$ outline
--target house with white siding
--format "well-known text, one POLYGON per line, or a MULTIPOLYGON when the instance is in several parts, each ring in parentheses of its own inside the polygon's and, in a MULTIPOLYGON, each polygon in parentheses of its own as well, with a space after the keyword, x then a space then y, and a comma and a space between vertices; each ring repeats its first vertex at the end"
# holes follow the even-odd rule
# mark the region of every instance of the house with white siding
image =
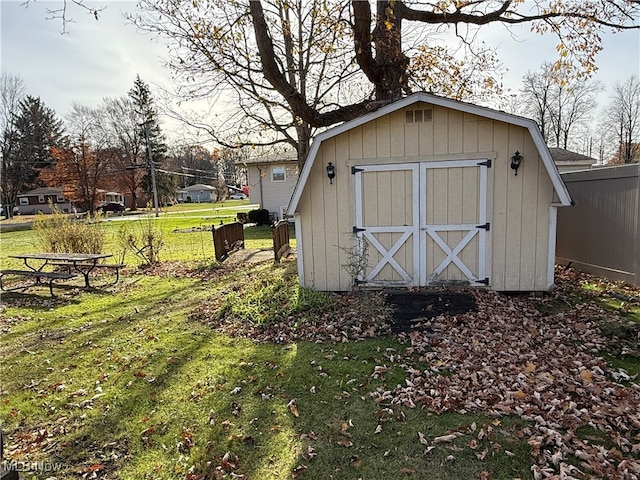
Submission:
POLYGON ((246 168, 249 188, 249 201, 253 204, 259 204, 262 208, 266 209, 278 219, 283 219, 299 176, 297 159, 292 153, 287 154, 264 156, 242 161, 242 166, 246 168))
POLYGON ((199 184, 196 184, 180 189, 176 193, 178 202, 185 203, 208 203, 215 202, 217 199, 216 188, 210 185, 199 184))

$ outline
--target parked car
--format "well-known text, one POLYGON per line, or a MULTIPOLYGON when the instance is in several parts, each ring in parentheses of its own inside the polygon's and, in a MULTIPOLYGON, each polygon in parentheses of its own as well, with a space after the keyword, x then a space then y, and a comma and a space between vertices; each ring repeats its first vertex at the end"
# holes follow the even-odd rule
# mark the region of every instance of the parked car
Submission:
POLYGON ((243 193, 236 193, 231 195, 230 194, 230 199, 239 200, 243 200, 247 198, 243 193))
POLYGON ((102 213, 111 212, 124 212, 126 208, 124 204, 121 202, 107 202, 97 207, 98 210, 104 212, 102 213))

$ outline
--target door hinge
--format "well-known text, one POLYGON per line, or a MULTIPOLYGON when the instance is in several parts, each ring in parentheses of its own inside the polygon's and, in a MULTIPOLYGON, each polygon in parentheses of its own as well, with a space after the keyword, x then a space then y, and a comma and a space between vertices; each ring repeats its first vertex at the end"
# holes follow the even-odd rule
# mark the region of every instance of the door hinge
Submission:
POLYGON ((357 174, 355 173, 360 172, 364 171, 364 169, 358 168, 354 166, 351 167, 351 173, 353 174, 357 174))
POLYGON ((478 163, 478 166, 485 166, 489 168, 493 167, 492 166, 492 161, 491 159, 487 159, 486 161, 478 163))
POLYGON ((476 283, 483 284, 487 286, 489 285, 489 278, 487 277, 481 280, 476 280, 476 283))
POLYGON ((476 228, 483 229, 487 230, 485 231, 490 231, 490 223, 488 222, 483 225, 477 225, 476 228))
POLYGON ((365 228, 361 228, 354 226, 353 227, 352 232, 355 234, 366 230, 365 228))

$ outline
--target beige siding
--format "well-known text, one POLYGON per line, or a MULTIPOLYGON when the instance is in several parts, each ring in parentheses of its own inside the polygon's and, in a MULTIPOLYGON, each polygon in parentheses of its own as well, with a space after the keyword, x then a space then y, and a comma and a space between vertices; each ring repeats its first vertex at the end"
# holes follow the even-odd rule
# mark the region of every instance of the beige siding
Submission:
MULTIPOLYGON (((320 148, 299 204, 304 245, 299 254, 304 256, 304 284, 320 290, 346 290, 351 287, 349 275, 342 266, 348 261, 345 250, 353 245, 352 229, 355 223, 354 177, 349 169, 356 165, 391 163, 412 163, 466 159, 492 159, 492 167, 488 171, 487 204, 487 219, 492 225, 486 241, 486 272, 490 280, 490 287, 496 290, 543 290, 548 288, 549 209, 553 199, 553 187, 529 132, 524 128, 437 106, 416 103, 407 110, 432 108, 432 120, 416 123, 406 123, 406 110, 397 111, 324 141, 320 148), (511 157, 517 149, 523 154, 524 159, 516 177, 510 166, 511 157), (329 184, 325 168, 329 160, 337 166, 333 185, 329 184)), ((465 192, 475 192, 477 177, 461 168, 451 169, 434 169, 427 177, 426 202, 437 207, 428 211, 428 222, 439 223, 472 221, 475 213, 469 206, 471 202, 465 192)), ((408 210, 410 189, 407 185, 406 172, 389 172, 377 177, 381 181, 365 186, 364 208, 381 222, 399 222, 398 212, 408 210)), ((478 257, 478 242, 473 242, 460 255, 465 264, 478 257)), ((430 264, 438 264, 444 257, 443 251, 430 245, 426 254, 430 264)), ((413 261, 410 243, 395 257, 406 264, 413 261)), ((392 245, 399 235, 390 232, 379 240, 386 246, 392 245)), ((457 231, 446 234, 450 246, 460 240, 462 234, 457 231)), ((382 273, 395 280, 399 277, 387 266, 382 273)), ((451 264, 449 276, 460 275, 451 264)), ((413 271, 413 265, 404 265, 407 271, 413 271)))

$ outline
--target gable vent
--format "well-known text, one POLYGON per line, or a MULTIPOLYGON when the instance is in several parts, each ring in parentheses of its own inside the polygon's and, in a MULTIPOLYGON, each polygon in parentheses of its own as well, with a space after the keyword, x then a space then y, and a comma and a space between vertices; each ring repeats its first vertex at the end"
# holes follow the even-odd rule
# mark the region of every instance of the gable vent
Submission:
POLYGON ((405 111, 406 115, 406 123, 421 123, 428 122, 432 121, 432 109, 420 109, 418 110, 409 110, 405 111))

